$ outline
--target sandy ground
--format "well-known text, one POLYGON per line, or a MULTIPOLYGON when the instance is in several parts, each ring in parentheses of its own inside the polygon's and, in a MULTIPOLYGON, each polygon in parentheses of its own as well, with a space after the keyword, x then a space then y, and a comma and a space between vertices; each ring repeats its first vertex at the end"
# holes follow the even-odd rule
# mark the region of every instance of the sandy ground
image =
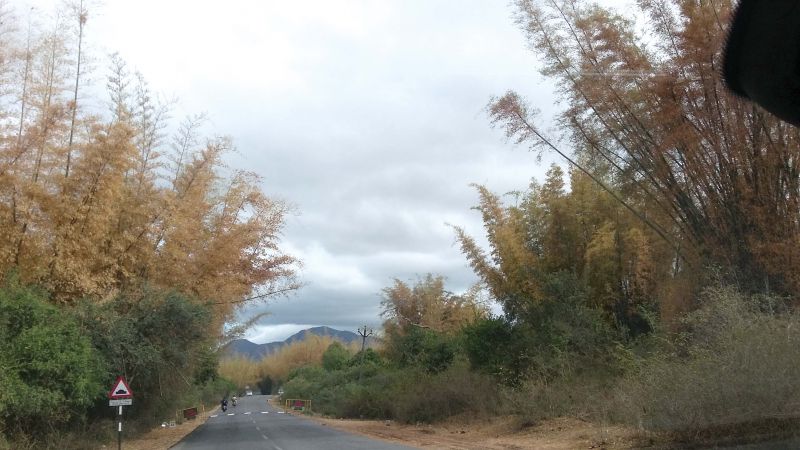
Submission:
MULTIPOLYGON (((513 450, 530 449, 553 450, 596 449, 628 449, 641 447, 633 431, 615 426, 604 426, 575 419, 565 418, 549 420, 527 426, 521 426, 518 420, 512 417, 502 417, 484 421, 454 421, 433 425, 409 425, 386 421, 333 419, 317 417, 308 417, 328 426, 357 434, 425 449, 470 450, 513 450)), ((195 420, 186 422, 173 428, 158 428, 136 439, 123 442, 123 447, 129 450, 165 450, 174 445, 204 422, 213 410, 195 420)))
MULTIPOLYGON (((214 413, 217 408, 205 412, 205 414, 199 415, 198 418, 190 421, 185 421, 181 424, 174 427, 157 428, 135 439, 123 441, 123 448, 127 450, 165 450, 178 443, 182 438, 190 433, 196 428, 204 423, 210 414, 214 413)), ((105 447, 116 449, 116 441, 113 445, 105 447)))
POLYGON ((335 428, 426 449, 470 450, 475 449, 498 450, 527 449, 556 450, 591 449, 626 449, 639 447, 638 440, 633 432, 616 426, 607 427, 574 419, 563 418, 545 421, 522 428, 515 418, 505 417, 488 421, 464 423, 453 422, 434 425, 407 425, 386 421, 341 420, 320 418, 313 419, 335 428))

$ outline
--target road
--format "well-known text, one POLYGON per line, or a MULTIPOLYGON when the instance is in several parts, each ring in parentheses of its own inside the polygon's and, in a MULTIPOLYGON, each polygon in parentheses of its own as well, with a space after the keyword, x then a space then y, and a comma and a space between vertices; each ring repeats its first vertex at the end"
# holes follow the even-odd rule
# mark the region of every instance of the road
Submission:
POLYGON ((309 419, 286 414, 268 403, 268 396, 245 396, 237 400, 237 407, 229 407, 227 412, 218 411, 210 416, 206 422, 187 436, 171 449, 178 450, 248 450, 252 449, 285 450, 407 450, 413 448, 350 434, 324 426, 309 419))

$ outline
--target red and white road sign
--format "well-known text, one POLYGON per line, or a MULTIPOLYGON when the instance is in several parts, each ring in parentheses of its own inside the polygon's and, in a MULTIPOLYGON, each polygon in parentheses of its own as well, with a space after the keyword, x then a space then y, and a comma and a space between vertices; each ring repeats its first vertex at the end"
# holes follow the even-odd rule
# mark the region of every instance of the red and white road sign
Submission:
POLYGON ((118 376, 117 380, 114 383, 111 390, 108 395, 109 399, 115 400, 120 399, 128 399, 133 397, 133 394, 123 376, 118 376))

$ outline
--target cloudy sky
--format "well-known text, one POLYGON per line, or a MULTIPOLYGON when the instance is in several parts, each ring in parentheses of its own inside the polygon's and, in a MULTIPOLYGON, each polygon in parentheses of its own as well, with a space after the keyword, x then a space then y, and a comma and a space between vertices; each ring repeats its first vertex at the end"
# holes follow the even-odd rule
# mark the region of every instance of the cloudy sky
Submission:
MULTIPOLYGON (((180 0, 108 0, 92 7, 85 33, 95 60, 114 50, 145 77, 154 91, 179 99, 172 116, 208 112, 210 133, 231 135, 239 151, 228 159, 230 167, 251 169, 264 176, 264 191, 296 205, 297 214, 288 218, 282 246, 304 262, 299 276, 307 286, 289 298, 249 307, 241 315, 270 311, 246 337, 258 343, 284 339, 298 330, 317 324, 354 331, 361 324, 380 327, 380 291, 396 277, 407 281, 429 272, 447 276, 450 291, 460 292, 476 281, 455 243, 449 224, 461 225, 476 236, 482 235, 472 183, 480 183, 499 193, 525 188, 532 177, 541 178, 549 162, 538 163, 534 154, 505 142, 500 130, 492 130, 484 108, 491 98, 512 88, 524 95, 547 115, 554 111, 553 86, 539 77, 536 60, 512 20, 513 10, 506 0, 239 0, 214 1, 180 0)), ((37 11, 52 10, 52 2, 37 1, 37 11)), ((21 12, 32 2, 13 2, 21 12)), ((103 71, 96 69, 92 76, 101 80, 103 71)))

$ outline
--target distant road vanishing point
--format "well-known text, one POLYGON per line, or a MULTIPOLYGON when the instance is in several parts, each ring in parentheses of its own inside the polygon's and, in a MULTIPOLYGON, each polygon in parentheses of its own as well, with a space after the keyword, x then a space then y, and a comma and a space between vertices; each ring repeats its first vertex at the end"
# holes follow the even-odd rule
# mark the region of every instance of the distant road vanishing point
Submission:
POLYGON ((171 449, 178 450, 251 450, 255 449, 276 450, 406 450, 414 448, 351 434, 322 425, 314 421, 288 414, 271 406, 268 401, 270 396, 257 395, 239 398, 236 407, 229 407, 226 412, 218 411, 207 419, 206 423, 197 428, 171 449))

